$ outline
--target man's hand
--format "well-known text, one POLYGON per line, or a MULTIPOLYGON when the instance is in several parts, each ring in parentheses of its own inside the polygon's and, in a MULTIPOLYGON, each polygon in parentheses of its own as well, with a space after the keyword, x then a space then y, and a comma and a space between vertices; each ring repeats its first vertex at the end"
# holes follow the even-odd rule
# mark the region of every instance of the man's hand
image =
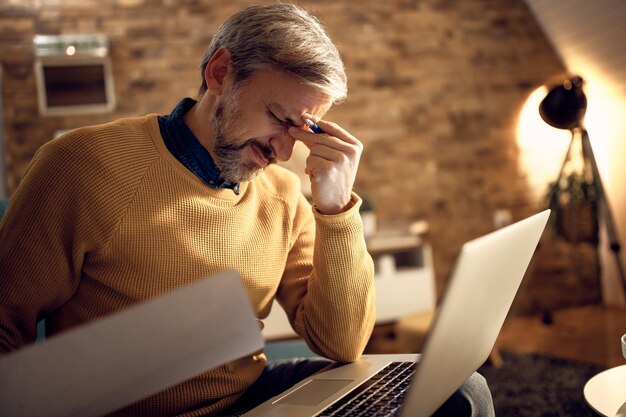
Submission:
POLYGON ((313 204, 321 214, 337 214, 347 209, 351 199, 351 194, 354 183, 363 146, 361 142, 337 124, 320 120, 316 122, 325 133, 317 134, 295 127, 289 128, 289 134, 296 140, 303 142, 309 148, 310 153, 306 161, 305 171, 310 178, 313 204))

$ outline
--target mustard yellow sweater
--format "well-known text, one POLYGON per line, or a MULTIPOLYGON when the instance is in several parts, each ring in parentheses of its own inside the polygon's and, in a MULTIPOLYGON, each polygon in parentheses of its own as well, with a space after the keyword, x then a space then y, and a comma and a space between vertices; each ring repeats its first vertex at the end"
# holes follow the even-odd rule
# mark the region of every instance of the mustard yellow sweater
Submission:
MULTIPOLYGON (((285 309, 294 328, 318 354, 339 361, 353 361, 361 355, 374 323, 373 263, 366 250, 358 208, 361 200, 353 194, 354 205, 347 212, 329 217, 316 213, 302 196, 295 174, 274 165, 252 181, 241 184, 241 194, 208 188, 169 153, 160 137, 156 114, 75 130, 44 145, 35 155, 0 224, 0 351, 9 352, 35 340, 37 320, 46 317, 47 335, 52 335, 231 267, 239 271, 259 319, 267 317, 275 297, 285 309)), ((262 354, 243 358, 210 371, 198 370, 198 376, 115 413, 130 416, 195 416, 217 413, 231 405, 260 374, 267 360, 262 354)))

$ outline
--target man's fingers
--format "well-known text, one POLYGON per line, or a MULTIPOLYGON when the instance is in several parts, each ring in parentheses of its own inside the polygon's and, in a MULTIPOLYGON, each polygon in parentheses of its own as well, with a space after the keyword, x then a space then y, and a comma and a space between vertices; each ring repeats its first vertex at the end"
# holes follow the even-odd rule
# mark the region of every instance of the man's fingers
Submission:
POLYGON ((346 157, 346 153, 338 151, 329 147, 320 146, 316 146, 311 148, 310 156, 315 157, 329 161, 334 161, 338 162, 342 160, 342 158, 346 157))
POLYGON ((290 127, 288 132, 294 139, 302 142, 310 149, 316 145, 320 145, 327 146, 336 150, 345 151, 350 147, 355 146, 360 146, 360 142, 355 139, 356 143, 352 142, 352 140, 346 140, 343 138, 338 137, 329 132, 317 134, 294 127, 290 127))
POLYGON ((347 131, 337 124, 335 123, 322 120, 318 120, 316 123, 325 133, 331 136, 336 137, 341 140, 351 144, 357 144, 361 142, 353 136, 347 131))
MULTIPOLYGON (((311 179, 312 198, 314 204, 320 212, 328 214, 338 213, 344 209, 349 202, 363 145, 359 140, 337 124, 320 120, 315 122, 324 133, 312 133, 304 123, 300 126, 293 126, 289 128, 288 133, 292 138, 305 144, 310 151, 306 161, 305 171, 311 179)), ((304 114, 302 118, 309 118, 313 120, 308 114, 304 114)))

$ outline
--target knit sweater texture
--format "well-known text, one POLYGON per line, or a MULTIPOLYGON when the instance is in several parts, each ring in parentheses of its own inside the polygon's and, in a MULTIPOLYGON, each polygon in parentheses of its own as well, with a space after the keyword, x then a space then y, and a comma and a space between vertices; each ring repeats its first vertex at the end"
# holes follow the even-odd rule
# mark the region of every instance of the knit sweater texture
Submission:
MULTIPOLYGON (((302 194, 297 176, 278 166, 267 167, 256 179, 241 184, 239 196, 229 189, 210 189, 173 157, 165 147, 159 131, 156 114, 138 118, 121 119, 107 124, 76 129, 43 145, 35 155, 0 224, 0 352, 10 352, 35 341, 37 321, 45 317, 48 337, 226 269, 237 269, 259 320, 267 317, 275 299, 284 308, 293 327, 314 352, 337 361, 354 361, 362 354, 372 330, 375 316, 373 264, 365 245, 359 213, 360 198, 353 193, 353 206, 339 215, 322 215, 311 207, 302 194)), ((266 363, 266 357, 259 352, 209 371, 198 370, 198 376, 142 400, 112 414, 118 416, 195 416, 216 414, 233 404, 260 374, 266 363)))

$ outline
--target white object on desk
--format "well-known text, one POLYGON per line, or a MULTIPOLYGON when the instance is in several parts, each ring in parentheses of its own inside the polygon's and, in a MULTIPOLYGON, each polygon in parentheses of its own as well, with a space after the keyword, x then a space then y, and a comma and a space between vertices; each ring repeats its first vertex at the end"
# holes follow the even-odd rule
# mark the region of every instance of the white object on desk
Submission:
POLYGON ((385 254, 381 256, 376 260, 376 267, 377 271, 376 278, 391 278, 394 274, 396 268, 394 256, 391 254, 385 254))
POLYGON ((434 309, 436 304, 436 295, 435 280, 431 248, 425 244, 420 248, 425 263, 419 267, 396 268, 390 276, 377 276, 375 282, 376 288, 377 324, 389 323, 416 312, 434 309))
POLYGON ((595 411, 604 416, 612 417, 616 417, 616 414, 620 408, 626 401, 626 365, 622 365, 604 371, 591 378, 584 386, 584 396, 586 401, 595 411))

